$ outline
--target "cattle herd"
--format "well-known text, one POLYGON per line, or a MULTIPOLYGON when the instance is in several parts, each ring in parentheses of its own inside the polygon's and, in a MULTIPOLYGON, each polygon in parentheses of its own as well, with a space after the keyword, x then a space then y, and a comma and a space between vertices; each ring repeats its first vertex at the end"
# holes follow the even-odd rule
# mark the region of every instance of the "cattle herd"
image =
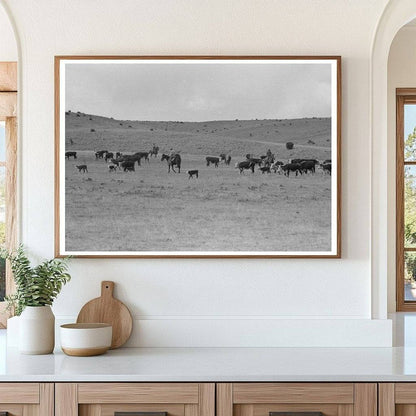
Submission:
MULTIPOLYGON (((296 176, 300 175, 315 174, 317 169, 321 169, 323 174, 327 174, 331 175, 332 167, 331 159, 327 159, 322 162, 312 158, 305 158, 291 159, 285 162, 277 160, 274 154, 269 149, 266 154, 257 157, 252 154, 245 155, 241 161, 235 163, 235 168, 243 175, 245 170, 251 171, 254 175, 256 169, 263 174, 279 173, 289 177, 291 173, 296 176)), ((101 159, 107 163, 108 172, 115 172, 118 170, 125 172, 134 172, 136 164, 142 167, 142 161, 149 163, 152 157, 157 158, 159 153, 159 147, 154 145, 150 151, 143 151, 132 154, 125 154, 103 150, 96 151, 94 154, 96 160, 101 159)), ((167 161, 168 172, 180 173, 182 159, 180 154, 172 151, 161 154, 161 161, 167 161)), ((232 159, 230 154, 222 153, 218 156, 207 156, 205 159, 207 167, 211 166, 217 168, 222 163, 229 167, 232 159)), ((195 168, 187 171, 189 179, 194 178, 199 178, 199 171, 195 168)), ((64 156, 68 161, 71 157, 77 160, 77 152, 73 151, 66 151, 64 156)), ((80 173, 88 173, 88 164, 76 165, 76 167, 80 173)))

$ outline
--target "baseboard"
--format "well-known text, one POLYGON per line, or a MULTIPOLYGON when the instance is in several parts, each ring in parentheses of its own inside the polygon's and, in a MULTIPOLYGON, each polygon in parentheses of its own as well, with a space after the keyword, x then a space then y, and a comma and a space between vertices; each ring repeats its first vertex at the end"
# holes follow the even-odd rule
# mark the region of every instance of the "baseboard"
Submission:
MULTIPOLYGON (((126 346, 131 347, 392 347, 392 321, 388 320, 353 319, 252 319, 248 318, 240 319, 178 319, 160 318, 156 319, 142 317, 134 320, 133 333, 126 346)), ((75 321, 70 317, 57 317, 57 324, 75 321)))

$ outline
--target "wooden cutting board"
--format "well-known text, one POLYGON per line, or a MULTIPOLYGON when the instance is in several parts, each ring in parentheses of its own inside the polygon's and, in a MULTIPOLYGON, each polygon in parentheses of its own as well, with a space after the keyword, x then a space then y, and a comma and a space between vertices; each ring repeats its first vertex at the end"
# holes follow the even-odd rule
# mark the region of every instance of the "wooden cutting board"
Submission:
POLYGON ((132 330, 132 317, 127 307, 120 301, 114 298, 113 294, 115 283, 111 281, 103 281, 101 284, 101 296, 90 301, 83 306, 77 317, 77 323, 107 323, 112 325, 112 339, 111 350, 122 346, 127 341, 131 334, 132 330))

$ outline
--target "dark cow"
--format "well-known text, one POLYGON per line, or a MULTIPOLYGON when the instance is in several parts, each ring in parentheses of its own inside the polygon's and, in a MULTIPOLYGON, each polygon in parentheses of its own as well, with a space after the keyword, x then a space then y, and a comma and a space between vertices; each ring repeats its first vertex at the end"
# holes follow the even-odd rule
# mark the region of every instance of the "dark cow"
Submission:
POLYGON ((189 176, 188 180, 189 179, 190 179, 194 177, 194 175, 197 179, 199 177, 198 174, 199 176, 199 171, 197 170, 188 170, 187 172, 189 176))
POLYGON ((171 156, 170 156, 166 154, 162 154, 161 161, 166 160, 168 164, 168 174, 172 168, 172 171, 176 173, 174 166, 177 166, 178 168, 178 173, 180 173, 181 161, 181 157, 178 153, 171 156))
POLYGON ((313 173, 315 173, 315 162, 311 160, 312 161, 304 161, 300 163, 301 168, 301 172, 306 174, 310 172, 313 173))
POLYGON ((209 156, 207 157, 206 158, 207 166, 211 166, 209 165, 212 164, 217 168, 220 161, 220 158, 218 157, 213 157, 209 156))
POLYGON ((245 160, 247 161, 244 161, 236 163, 235 168, 239 169, 240 173, 241 174, 242 174, 244 170, 248 170, 250 169, 254 174, 254 171, 255 163, 249 160, 245 160))
POLYGON ((298 176, 298 173, 302 174, 301 165, 297 163, 287 163, 289 164, 279 166, 281 167, 278 168, 281 169, 285 176, 289 177, 290 176, 290 172, 295 172, 296 176, 298 176))
POLYGON ((77 165, 76 168, 77 168, 79 172, 85 173, 86 172, 88 173, 87 165, 77 165))
POLYGON ((138 162, 140 166, 140 161, 143 157, 145 161, 149 162, 149 152, 138 152, 133 155, 138 158, 138 162))
POLYGON ((318 160, 314 159, 291 159, 289 163, 299 163, 299 164, 303 162, 313 162, 315 165, 319 163, 318 160))
POLYGON ((65 153, 65 158, 69 160, 71 156, 72 157, 74 157, 72 158, 77 159, 77 152, 72 151, 68 151, 66 152, 65 153))
POLYGON ((121 157, 122 155, 122 153, 120 152, 116 152, 115 157, 117 159, 121 157))
POLYGON ((225 164, 229 166, 231 162, 231 155, 228 155, 225 160, 225 164))
POLYGON ((328 160, 324 160, 323 163, 324 164, 331 164, 332 163, 331 159, 326 159, 328 160))
POLYGON ((124 161, 121 163, 121 167, 122 167, 124 172, 131 171, 135 171, 135 161, 124 161))
POLYGON ((120 157, 122 158, 117 159, 117 161, 126 162, 131 162, 134 164, 136 161, 138 164, 138 166, 141 166, 141 157, 136 154, 132 154, 134 155, 124 155, 120 157))
POLYGON ((104 157, 106 162, 110 159, 114 158, 114 154, 111 152, 107 152, 105 153, 105 157, 104 157))

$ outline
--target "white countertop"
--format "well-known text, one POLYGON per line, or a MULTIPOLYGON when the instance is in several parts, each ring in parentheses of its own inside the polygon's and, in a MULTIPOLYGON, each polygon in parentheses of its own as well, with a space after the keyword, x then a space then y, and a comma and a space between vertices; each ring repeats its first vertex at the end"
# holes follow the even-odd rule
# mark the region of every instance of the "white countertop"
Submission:
POLYGON ((235 381, 416 381, 416 347, 381 348, 124 348, 110 351, 102 356, 81 358, 67 356, 57 349, 55 354, 32 356, 19 354, 16 349, 6 348, 4 331, 0 331, 0 381, 72 382, 81 381, 101 382, 120 381, 130 382, 155 381, 203 381, 210 382, 235 381))

